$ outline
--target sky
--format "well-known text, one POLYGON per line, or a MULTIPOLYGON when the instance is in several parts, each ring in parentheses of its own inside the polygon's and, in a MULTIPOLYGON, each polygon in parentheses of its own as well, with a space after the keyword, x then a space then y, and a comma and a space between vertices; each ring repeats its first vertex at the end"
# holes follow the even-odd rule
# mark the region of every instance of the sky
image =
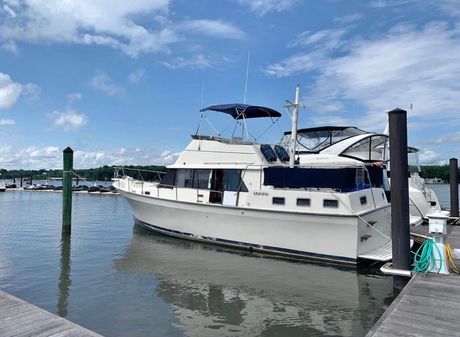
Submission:
POLYGON ((383 132, 387 122, 387 111, 397 108, 408 110, 408 144, 420 148, 421 164, 446 164, 451 157, 460 158, 460 1, 454 0, 192 0, 0 0, 0 168, 13 169, 62 168, 62 150, 69 145, 74 151, 74 168, 88 168, 109 165, 130 165, 171 164, 186 146, 200 124, 200 134, 216 135, 210 124, 219 130, 232 130, 232 119, 226 115, 209 111, 203 120, 199 109, 213 104, 243 103, 272 107, 284 114, 274 126, 269 119, 248 120, 248 128, 258 141, 270 143, 279 141, 284 131, 291 130, 291 121, 285 102, 293 101, 297 83, 301 89, 301 108, 299 112, 299 128, 326 125, 353 125, 369 131, 383 132))

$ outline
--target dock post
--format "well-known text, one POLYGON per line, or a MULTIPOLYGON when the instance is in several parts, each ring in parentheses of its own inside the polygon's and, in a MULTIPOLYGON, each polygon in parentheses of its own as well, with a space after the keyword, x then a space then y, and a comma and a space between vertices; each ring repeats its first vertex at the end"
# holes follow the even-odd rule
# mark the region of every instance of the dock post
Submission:
POLYGON ((458 160, 455 158, 451 158, 450 161, 450 202, 451 216, 454 217, 459 217, 459 205, 458 182, 458 160))
POLYGON ((62 224, 62 234, 71 233, 71 224, 72 202, 72 181, 73 159, 73 150, 68 146, 63 152, 63 201, 62 224))
MULTIPOLYGON (((392 261, 394 269, 406 270, 410 270, 411 257, 410 252, 410 229, 408 176, 407 131, 407 111, 400 109, 394 109, 388 113, 389 115, 390 157, 391 200, 391 219, 392 241, 392 261)), ((395 290, 401 290, 407 282, 408 278, 401 276, 394 276, 394 286, 395 290)))

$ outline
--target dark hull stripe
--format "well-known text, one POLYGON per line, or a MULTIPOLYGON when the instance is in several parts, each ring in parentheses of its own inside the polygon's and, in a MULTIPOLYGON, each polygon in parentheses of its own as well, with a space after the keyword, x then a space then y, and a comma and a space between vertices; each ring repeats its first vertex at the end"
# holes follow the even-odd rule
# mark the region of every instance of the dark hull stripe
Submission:
POLYGON ((338 262, 348 264, 357 264, 357 259, 350 258, 331 255, 320 254, 316 253, 295 250, 284 248, 262 245, 258 245, 254 244, 223 239, 203 236, 197 237, 190 233, 169 229, 146 223, 136 218, 135 219, 137 223, 145 228, 171 236, 183 238, 191 240, 228 246, 247 249, 251 249, 258 252, 294 257, 299 258, 319 260, 331 262, 338 262))

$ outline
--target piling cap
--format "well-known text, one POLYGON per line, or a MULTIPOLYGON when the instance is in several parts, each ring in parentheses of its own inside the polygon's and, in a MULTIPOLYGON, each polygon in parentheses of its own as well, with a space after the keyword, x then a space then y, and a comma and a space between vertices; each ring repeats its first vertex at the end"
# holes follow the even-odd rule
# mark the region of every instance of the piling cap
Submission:
POLYGON ((66 148, 62 151, 65 153, 73 153, 73 150, 69 147, 66 148))
POLYGON ((394 109, 388 112, 388 114, 395 113, 407 113, 407 111, 399 108, 395 108, 397 109, 394 109))

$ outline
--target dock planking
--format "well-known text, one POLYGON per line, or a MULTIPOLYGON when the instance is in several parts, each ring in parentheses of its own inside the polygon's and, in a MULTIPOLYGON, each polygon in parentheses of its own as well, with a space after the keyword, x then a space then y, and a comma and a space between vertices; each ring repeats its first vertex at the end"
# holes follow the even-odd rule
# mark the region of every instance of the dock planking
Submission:
MULTIPOLYGON (((460 276, 455 274, 446 275, 433 273, 416 273, 386 311, 365 337, 409 336, 413 337, 436 336, 460 336, 460 276)), ((460 226, 449 226, 446 240, 454 248, 460 249, 460 226)), ((411 229, 411 234, 427 237, 431 236, 428 232, 428 226, 419 226, 411 229)))
POLYGON ((0 290, 0 336, 5 337, 11 336, 20 337, 43 337, 47 336, 60 337, 100 337, 102 336, 94 332, 44 310, 0 290))
POLYGON ((460 336, 459 322, 460 320, 460 302, 458 296, 460 293, 460 277, 456 275, 445 275, 430 273, 425 274, 417 272, 379 320, 365 337, 414 336, 420 337, 429 336, 460 336))

